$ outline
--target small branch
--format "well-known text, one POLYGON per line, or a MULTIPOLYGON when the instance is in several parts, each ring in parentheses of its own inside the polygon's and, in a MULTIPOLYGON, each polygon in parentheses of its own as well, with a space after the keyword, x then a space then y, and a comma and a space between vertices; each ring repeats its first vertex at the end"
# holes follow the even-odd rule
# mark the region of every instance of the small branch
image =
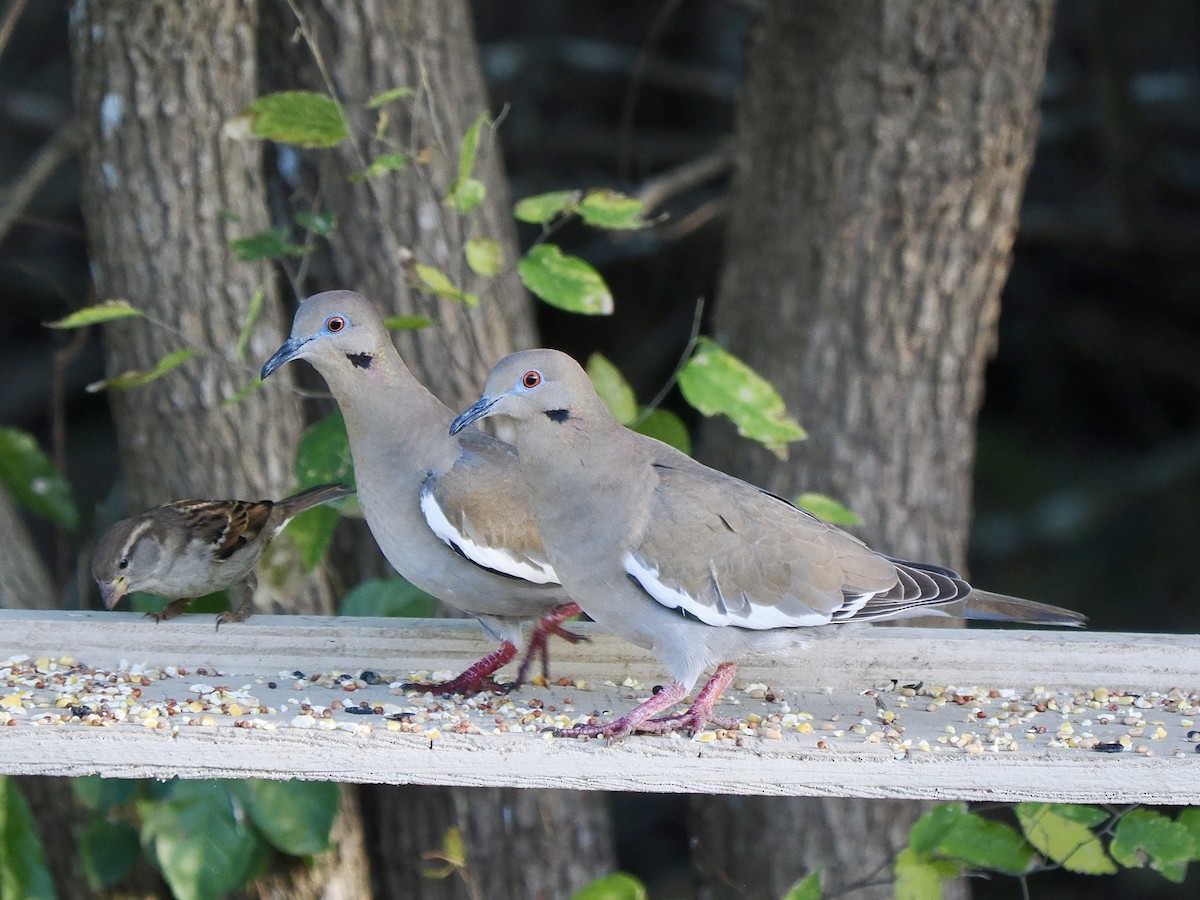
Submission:
POLYGON ((697 342, 701 325, 705 299, 702 297, 697 300, 691 331, 688 340, 676 366, 670 377, 650 403, 646 405, 630 427, 634 429, 659 407, 676 382, 681 371, 688 361, 697 342))
POLYGON ((0 24, 0 56, 4 52, 20 17, 29 0, 15 0, 10 6, 2 24, 0 24))
MULTIPOLYGON (((51 376, 51 398, 52 450, 54 465, 60 475, 67 478, 67 452, 66 439, 67 431, 64 375, 67 368, 82 352, 91 329, 83 328, 75 331, 70 341, 54 351, 51 376)), ((60 593, 69 579, 72 560, 67 532, 61 525, 55 525, 55 563, 54 578, 56 590, 60 593)))
POLYGON ((634 196, 643 203, 647 215, 670 199, 686 192, 724 174, 732 167, 733 151, 730 143, 724 143, 713 151, 670 170, 646 181, 634 196))
POLYGON ((60 129, 38 152, 13 184, 0 208, 0 244, 4 241, 10 231, 41 187, 64 162, 76 154, 82 144, 83 132, 77 122, 71 122, 60 129))

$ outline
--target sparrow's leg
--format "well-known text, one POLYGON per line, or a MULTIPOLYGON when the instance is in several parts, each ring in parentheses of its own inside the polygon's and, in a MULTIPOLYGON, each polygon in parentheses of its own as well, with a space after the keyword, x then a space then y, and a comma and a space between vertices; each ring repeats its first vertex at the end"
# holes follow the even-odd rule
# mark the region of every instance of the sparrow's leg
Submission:
POLYGON ((187 597, 176 599, 167 604, 159 613, 146 613, 144 617, 153 619, 157 622, 168 620, 176 617, 183 613, 193 598, 187 597))
POLYGON ((232 622, 243 622, 251 616, 253 611, 252 600, 257 583, 256 575, 252 572, 242 583, 242 600, 236 609, 221 613, 216 620, 216 628, 225 623, 232 622))

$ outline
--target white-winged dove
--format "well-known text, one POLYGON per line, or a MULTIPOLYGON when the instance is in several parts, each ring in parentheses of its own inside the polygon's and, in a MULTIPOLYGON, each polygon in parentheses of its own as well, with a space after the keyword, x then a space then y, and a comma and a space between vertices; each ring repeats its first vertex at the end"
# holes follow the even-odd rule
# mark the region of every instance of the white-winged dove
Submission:
POLYGON ((447 433, 454 414, 415 379, 396 350, 379 312, 367 298, 350 291, 329 291, 305 299, 296 312, 290 337, 262 367, 263 379, 289 360, 306 359, 322 375, 344 416, 356 478, 358 496, 367 523, 386 559, 408 582, 475 617, 502 646, 449 682, 413 686, 432 693, 467 693, 497 687, 489 676, 516 656, 525 621, 538 619, 516 679, 521 682, 533 654, 541 651, 545 665, 547 636, 554 633, 574 642, 577 638, 559 625, 580 610, 569 599, 544 555, 540 536, 525 497, 513 447, 474 428, 452 437, 447 433))
POLYGON ((240 584, 243 596, 236 609, 219 615, 217 622, 243 621, 251 615, 251 601, 256 585, 256 565, 269 544, 293 517, 311 508, 355 493, 342 484, 327 484, 314 487, 279 501, 207 500, 180 500, 166 503, 113 524, 102 534, 93 553, 92 570, 106 608, 111 610, 128 591, 147 591, 174 599, 159 613, 146 614, 159 622, 181 614, 192 599, 240 584))
POLYGON ((670 685, 617 720, 562 730, 563 735, 623 737, 634 731, 663 732, 724 721, 713 715, 713 705, 733 678, 736 660, 748 653, 776 651, 803 643, 807 628, 915 614, 933 614, 1080 627, 1086 618, 1069 610, 976 590, 947 568, 889 558, 803 510, 752 485, 705 466, 665 444, 633 432, 616 422, 596 393, 586 373, 573 359, 555 350, 535 350, 508 355, 491 372, 482 398, 453 422, 452 434, 485 416, 506 416, 515 421, 517 449, 528 495, 553 567, 572 597, 597 623, 657 655, 674 680, 670 685), (687 695, 706 668, 717 668, 685 714, 655 718, 687 695))

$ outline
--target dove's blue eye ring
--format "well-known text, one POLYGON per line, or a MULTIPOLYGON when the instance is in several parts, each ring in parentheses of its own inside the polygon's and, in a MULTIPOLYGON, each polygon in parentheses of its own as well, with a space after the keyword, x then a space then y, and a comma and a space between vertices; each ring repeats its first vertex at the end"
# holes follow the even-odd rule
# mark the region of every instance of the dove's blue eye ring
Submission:
POLYGON ((521 383, 525 388, 530 389, 537 387, 541 383, 542 377, 540 373, 536 370, 529 370, 521 377, 521 383))
POLYGON ((326 330, 332 333, 337 333, 343 330, 346 324, 346 322, 344 318, 340 316, 332 316, 327 319, 325 326, 326 330))

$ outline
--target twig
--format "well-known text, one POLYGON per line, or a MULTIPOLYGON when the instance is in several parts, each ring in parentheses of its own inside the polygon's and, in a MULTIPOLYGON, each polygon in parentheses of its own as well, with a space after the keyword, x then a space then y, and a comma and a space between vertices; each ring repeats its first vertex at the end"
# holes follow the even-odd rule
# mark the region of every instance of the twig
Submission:
MULTIPOLYGON (((51 378, 51 395, 52 451, 55 469, 64 479, 67 474, 67 455, 66 436, 67 432, 64 375, 66 369, 78 356, 83 349, 91 328, 77 329, 67 344, 55 350, 53 354, 51 378)), ((55 543, 55 556, 54 579, 56 590, 61 592, 69 577, 71 561, 67 532, 62 525, 56 524, 54 531, 55 543)))
POLYGON ((619 173, 624 177, 628 177, 630 164, 633 123, 641 85, 652 51, 657 45, 667 24, 681 6, 682 0, 666 0, 654 20, 639 52, 630 79, 629 87, 623 100, 619 128, 617 167, 619 173))
POLYGON ((1 56, 11 37, 17 23, 24 10, 28 0, 15 0, 10 6, 2 24, 0 24, 0 54, 1 56))
POLYGON ((635 195, 642 203, 647 215, 668 200, 722 175, 731 168, 733 159, 732 146, 727 141, 709 153, 687 162, 646 181, 635 195))
POLYGON ((630 427, 636 429, 663 401, 676 382, 680 373, 690 357, 699 337, 705 300, 701 297, 697 299, 691 331, 688 341, 671 376, 652 400, 641 412, 630 427))
POLYGON ((63 163, 77 152, 82 143, 83 130, 76 122, 71 122, 61 128, 37 153, 12 185, 0 209, 0 243, 2 243, 11 229, 42 186, 63 163))
POLYGON ((683 216, 679 217, 657 229, 655 235, 664 241, 679 241, 727 213, 729 206, 728 197, 721 196, 703 203, 695 209, 683 216))

